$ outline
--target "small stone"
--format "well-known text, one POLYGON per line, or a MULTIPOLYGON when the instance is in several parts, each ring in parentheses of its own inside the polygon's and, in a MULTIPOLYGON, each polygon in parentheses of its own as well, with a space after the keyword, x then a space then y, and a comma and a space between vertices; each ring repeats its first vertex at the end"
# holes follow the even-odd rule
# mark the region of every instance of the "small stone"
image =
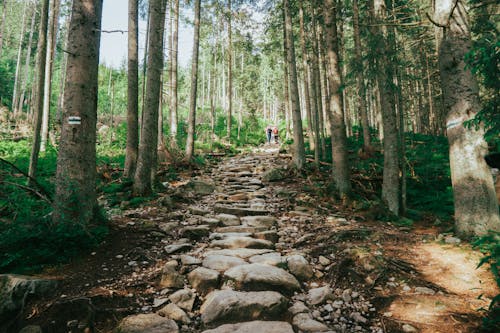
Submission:
POLYGON ((243 265, 248 264, 245 260, 237 257, 220 255, 208 255, 203 261, 203 266, 210 269, 220 271, 225 271, 235 266, 243 265))
POLYGON ((331 304, 327 304, 322 308, 326 311, 329 312, 333 312, 334 310, 332 305, 331 304))
POLYGON ((352 313, 351 314, 351 318, 357 322, 363 323, 367 323, 365 322, 369 321, 358 312, 354 312, 352 313))
POLYGON ((461 242, 462 241, 458 238, 456 237, 452 237, 450 236, 445 238, 445 243, 448 244, 460 244, 461 242))
POLYGON ((190 290, 188 289, 184 289, 176 292, 169 296, 169 299, 178 306, 183 309, 189 312, 192 311, 196 297, 194 293, 190 290))
POLYGON ((236 215, 228 214, 218 214, 216 217, 220 222, 222 225, 226 227, 231 226, 237 226, 241 224, 240 220, 236 215))
POLYGON ((120 259, 121 259, 125 256, 121 255, 116 255, 115 258, 120 259))
POLYGON ((165 246, 164 249, 167 253, 168 254, 172 254, 184 251, 190 250, 192 247, 193 246, 189 243, 185 243, 181 244, 174 244, 165 246))
POLYGON ((182 264, 186 266, 195 265, 199 265, 203 262, 201 260, 193 256, 187 255, 181 255, 180 258, 182 264))
POLYGON ((415 292, 419 294, 434 295, 435 293, 435 291, 429 288, 425 287, 416 287, 415 290, 415 292))
POLYGON ((332 298, 332 291, 330 287, 328 286, 318 288, 310 289, 308 293, 308 303, 312 305, 316 305, 324 303, 328 300, 332 298))
POLYGON ((314 272, 311 266, 305 258, 301 255, 292 255, 287 258, 287 263, 289 271, 294 275, 300 280, 305 281, 313 277, 314 272))
POLYGON ((331 263, 331 261, 327 258, 323 256, 319 256, 318 261, 321 265, 326 266, 330 265, 331 263))
POLYGON ((167 301, 168 303, 168 298, 155 298, 153 301, 153 307, 155 307, 155 308, 160 306, 166 303, 167 301))
POLYGON ((295 302, 288 310, 292 315, 295 315, 299 313, 305 313, 309 312, 309 310, 305 305, 303 302, 299 301, 295 302))
POLYGON ((347 303, 351 302, 352 299, 351 294, 351 290, 349 289, 347 289, 342 292, 342 299, 347 303))
POLYGON ((414 327, 408 324, 404 324, 402 327, 403 331, 408 333, 417 332, 419 331, 414 327))
POLYGON ((178 327, 176 323, 172 320, 168 318, 165 318, 157 314, 140 314, 129 316, 123 319, 120 324, 113 332, 118 333, 136 333, 140 332, 157 333, 178 333, 178 327))
POLYGON ((198 293, 202 295, 205 295, 219 286, 219 272, 214 270, 209 269, 204 267, 199 267, 194 270, 188 274, 188 278, 189 282, 193 288, 195 288, 198 293))
POLYGON ((305 313, 300 313, 296 315, 295 315, 293 319, 293 326, 297 327, 300 331, 307 333, 325 332, 329 331, 329 328, 325 325, 311 318, 311 314, 305 313))
POLYGON ((184 285, 184 279, 182 275, 176 270, 178 265, 177 261, 173 260, 166 263, 164 267, 163 266, 163 271, 160 283, 160 287, 165 288, 182 288, 184 285))
POLYGON ((182 323, 189 324, 191 321, 185 312, 180 307, 173 303, 170 303, 158 311, 159 316, 163 316, 182 323))

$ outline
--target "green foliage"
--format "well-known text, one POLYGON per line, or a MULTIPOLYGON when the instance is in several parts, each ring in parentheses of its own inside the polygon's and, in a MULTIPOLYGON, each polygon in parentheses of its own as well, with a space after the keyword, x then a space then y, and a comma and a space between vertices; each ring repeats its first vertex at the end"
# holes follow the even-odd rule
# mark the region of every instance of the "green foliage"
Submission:
MULTIPOLYGON (((500 233, 491 231, 489 233, 473 242, 473 246, 480 249, 484 256, 478 265, 480 267, 485 264, 489 264, 496 281, 498 287, 500 287, 500 233)), ((500 294, 497 294, 492 300, 489 307, 489 313, 483 320, 483 328, 493 331, 500 329, 500 294)))

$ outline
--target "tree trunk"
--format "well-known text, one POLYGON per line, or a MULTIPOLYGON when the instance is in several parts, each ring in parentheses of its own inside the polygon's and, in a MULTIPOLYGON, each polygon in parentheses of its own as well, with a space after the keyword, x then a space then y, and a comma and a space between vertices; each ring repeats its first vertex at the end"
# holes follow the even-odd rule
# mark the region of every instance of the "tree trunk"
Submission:
POLYGON ((386 7, 383 0, 374 0, 373 7, 373 13, 376 23, 374 30, 377 44, 375 48, 378 53, 375 59, 378 65, 377 78, 380 95, 383 130, 384 165, 382 191, 382 198, 392 213, 396 215, 400 215, 400 183, 399 156, 397 118, 395 108, 394 92, 392 91, 393 81, 392 60, 394 57, 390 43, 392 43, 388 36, 387 26, 385 25, 386 7))
POLYGON ((28 8, 28 1, 25 1, 23 8, 23 13, 21 27, 21 31, 19 39, 15 74, 13 94, 12 101, 12 108, 15 117, 18 112, 18 105, 19 83, 22 64, 22 47, 25 33, 26 25, 26 19, 28 8))
POLYGON ((471 47, 471 40, 466 6, 463 1, 439 0, 436 6, 434 20, 445 27, 443 37, 439 49, 439 65, 446 117, 447 136, 450 148, 449 152, 455 211, 455 224, 456 230, 461 236, 468 237, 486 234, 490 230, 500 231, 500 221, 497 201, 491 173, 483 158, 487 152, 487 145, 483 138, 484 132, 483 127, 465 126, 463 123, 474 118, 481 108, 479 101, 478 85, 474 77, 464 59, 471 47))
POLYGON ((333 175, 339 195, 343 198, 349 195, 351 190, 350 176, 347 155, 347 144, 341 93, 340 89, 342 84, 338 53, 338 40, 336 30, 335 9, 333 0, 325 0, 323 7, 323 14, 325 22, 327 64, 327 72, 329 85, 330 105, 330 110, 326 112, 330 119, 331 127, 333 171, 333 175))
MULTIPOLYGON (((314 147, 315 145, 314 153, 315 161, 316 165, 319 165, 319 159, 321 147, 320 144, 320 116, 319 116, 322 111, 322 104, 321 87, 319 65, 319 58, 320 46, 318 41, 319 35, 318 23, 317 16, 317 10, 313 7, 312 13, 313 17, 312 24, 312 35, 311 37, 313 41, 312 64, 312 80, 314 81, 313 86, 315 87, 313 97, 315 100, 314 104, 312 104, 316 106, 312 109, 312 116, 314 139, 314 147)), ((315 4, 319 6, 321 4, 317 3, 315 4)))
POLYGON ((27 85, 30 66, 31 55, 33 36, 35 28, 36 14, 36 6, 34 6, 31 21, 29 38, 28 42, 26 55, 24 68, 24 72, 21 83, 21 90, 17 107, 18 112, 22 112, 23 110, 24 103, 27 85))
POLYGON ((186 160, 189 161, 193 158, 194 150, 195 133, 196 115, 197 89, 198 67, 199 38, 200 28, 200 4, 201 0, 195 0, 194 36, 193 45, 192 63, 191 76, 191 82, 190 105, 188 120, 188 129, 186 147, 186 160))
POLYGON ((3 0, 2 11, 2 20, 0 28, 0 58, 1 60, 3 45, 3 37, 5 29, 6 15, 7 4, 7 0, 3 0))
POLYGON ((163 68, 163 41, 165 18, 165 0, 151 0, 149 4, 149 21, 148 60, 146 78, 146 94, 144 104, 143 116, 136 171, 134 177, 133 191, 135 195, 146 196, 152 193, 152 185, 154 180, 152 176, 152 171, 157 163, 156 159, 158 127, 158 113, 161 83, 161 75, 163 68))
POLYGON ((179 0, 173 0, 173 17, 172 38, 171 61, 171 79, 170 86, 171 84, 170 105, 170 112, 171 116, 170 121, 171 146, 174 148, 177 148, 177 142, 178 106, 178 85, 177 81, 178 71, 178 35, 179 13, 179 0))
MULTIPOLYGON (((67 65, 68 58, 68 54, 64 51, 63 58, 61 67, 60 84, 60 94, 58 100, 57 114, 56 119, 60 127, 61 122, 62 114, 64 106, 64 97, 63 99, 64 94, 66 69, 67 65)), ((71 15, 70 13, 66 19, 65 29, 66 33, 64 45, 64 50, 67 50, 68 41, 69 23, 71 19, 71 15)))
POLYGON ((40 148, 40 136, 43 108, 43 98, 45 66, 44 58, 46 53, 47 41, 48 14, 49 6, 49 0, 44 0, 42 3, 39 27, 37 51, 36 72, 37 72, 36 81, 34 85, 36 87, 35 100, 33 104, 34 111, 34 129, 32 149, 30 156, 28 185, 31 185, 32 179, 36 178, 36 173, 40 148))
POLYGON ((291 110, 293 122, 293 132, 294 142, 293 161, 296 168, 301 171, 305 164, 305 156, 302 123, 299 100, 299 94, 297 80, 297 72, 296 67, 294 43, 291 15, 289 4, 289 0, 284 0, 283 3, 284 8, 285 24, 286 48, 287 62, 289 70, 290 84, 291 106, 291 110))
POLYGON ((308 54, 306 50, 306 41, 304 23, 304 16, 303 3, 301 0, 299 10, 300 34, 300 40, 302 56, 302 60, 304 87, 304 99, 305 113, 307 116, 307 129, 309 145, 310 149, 315 149, 314 144, 314 138, 312 124, 312 110, 311 95, 315 95, 315 87, 313 87, 314 83, 311 79, 311 75, 310 70, 308 63, 308 54), (311 89, 312 93, 310 94, 309 84, 311 83, 311 89))
POLYGON ((51 8, 49 14, 49 20, 47 42, 45 73, 44 97, 42 127, 41 138, 41 151, 45 151, 49 133, 49 125, 50 111, 52 76, 53 59, 55 44, 55 35, 57 31, 57 19, 56 14, 59 10, 56 7, 60 4, 59 0, 51 0, 51 8))
POLYGON ((74 0, 69 33, 68 50, 69 54, 66 78, 65 101, 66 108, 63 114, 63 120, 57 162, 55 199, 54 204, 53 220, 56 224, 66 222, 76 223, 86 225, 95 218, 97 210, 96 187, 96 131, 97 107, 98 70, 102 4, 102 0, 74 0))
POLYGON ((130 178, 135 174, 138 151, 139 135, 138 112, 138 90, 139 86, 138 67, 138 0, 129 0, 128 7, 129 12, 128 21, 128 66, 127 89, 127 132, 126 155, 123 177, 130 178))
POLYGON ((232 115, 233 96, 232 85, 233 87, 232 79, 233 81, 232 60, 232 11, 231 0, 228 0, 228 96, 227 127, 227 131, 226 135, 229 141, 231 140, 232 115))
POLYGON ((367 151, 371 150, 371 142, 369 124, 366 103, 366 92, 364 82, 365 78, 364 77, 362 55, 362 51, 359 27, 359 13, 358 4, 357 0, 353 0, 353 20, 355 51, 355 62, 357 66, 356 71, 356 82, 358 93, 358 104, 360 115, 363 134, 363 149, 367 151))

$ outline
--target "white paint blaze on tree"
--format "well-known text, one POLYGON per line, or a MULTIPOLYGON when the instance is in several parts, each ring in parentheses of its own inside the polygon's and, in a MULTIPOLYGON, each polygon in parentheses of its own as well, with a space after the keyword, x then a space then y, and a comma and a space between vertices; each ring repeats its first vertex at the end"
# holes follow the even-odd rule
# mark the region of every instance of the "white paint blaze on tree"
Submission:
POLYGON ((457 0, 437 0, 435 7, 434 19, 443 29, 443 37, 440 43, 439 52, 439 65, 446 117, 447 136, 450 147, 449 155, 454 199, 456 231, 464 237, 486 234, 489 230, 500 230, 500 221, 497 201, 492 176, 483 158, 487 152, 487 145, 483 137, 485 129, 464 126, 464 122, 473 119, 480 109, 477 81, 464 61, 465 57, 471 46, 471 42, 467 10, 465 1, 457 0))
POLYGON ((96 130, 98 74, 102 0, 74 0, 68 38, 68 62, 64 97, 65 105, 57 163, 56 184, 53 219, 56 224, 66 221, 84 224, 90 222, 95 216, 97 206, 96 193, 96 130))

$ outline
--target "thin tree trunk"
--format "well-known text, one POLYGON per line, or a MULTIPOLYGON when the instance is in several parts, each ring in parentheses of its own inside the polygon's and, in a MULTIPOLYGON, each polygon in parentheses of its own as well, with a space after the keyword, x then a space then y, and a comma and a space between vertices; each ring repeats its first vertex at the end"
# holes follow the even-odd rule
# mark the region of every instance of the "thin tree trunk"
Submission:
POLYGON ((170 101, 170 108, 171 112, 170 125, 171 145, 173 148, 177 148, 177 144, 178 104, 178 85, 177 81, 178 69, 178 34, 179 12, 179 0, 173 0, 173 17, 172 38, 171 61, 171 80, 170 84, 171 88, 170 101))
POLYGON ((136 171, 134 177, 133 191, 135 195, 144 196, 151 194, 154 180, 152 176, 152 171, 156 166, 156 161, 158 126, 158 112, 161 84, 161 75, 163 68, 163 50, 165 15, 165 0, 151 0, 149 4, 149 17, 150 23, 149 28, 148 53, 146 91, 140 140, 136 171))
POLYGON ((0 60, 2 55, 2 54, 4 34, 5 28, 6 18, 7 4, 7 0, 3 0, 2 11, 2 20, 0 28, 0 60))
POLYGON ((232 79, 233 81, 232 58, 232 1, 228 0, 228 101, 227 124, 227 131, 226 135, 229 141, 231 140, 232 115, 233 95, 233 86, 232 79))
POLYGON ((307 116, 307 129, 309 145, 310 149, 315 149, 314 144, 314 138, 312 126, 312 118, 311 95, 315 95, 315 86, 313 89, 314 82, 312 82, 311 77, 310 69, 308 63, 308 54, 306 50, 306 41, 304 23, 304 18, 303 1, 300 1, 299 13, 300 31, 300 40, 302 56, 303 77, 304 83, 304 99, 305 113, 307 116), (311 82, 311 89, 312 93, 310 95, 309 83, 311 82))
POLYGON ((330 116, 332 139, 333 176, 335 180, 337 190, 342 198, 346 197, 350 194, 351 190, 350 176, 347 155, 347 144, 341 93, 340 89, 342 84, 338 53, 338 40, 336 30, 336 13, 333 0, 324 0, 323 13, 325 23, 327 62, 327 68, 330 97, 330 111, 326 113, 330 116))
POLYGON ((477 82, 469 67, 465 62, 465 57, 471 47, 471 40, 466 5, 463 1, 439 0, 434 15, 434 20, 445 27, 442 40, 439 49, 439 65, 446 117, 446 125, 449 148, 451 176, 454 198, 455 216, 455 227, 459 235, 469 237, 486 234, 489 230, 500 231, 500 222, 498 204, 492 177, 490 171, 483 158, 487 152, 487 145, 483 138, 484 132, 484 127, 465 126, 464 122, 472 120, 481 109, 477 82))
MULTIPOLYGON (((314 135, 314 147, 315 145, 314 153, 315 161, 316 165, 319 165, 319 159, 321 146, 320 145, 320 128, 319 115, 322 111, 322 103, 321 88, 319 66, 319 57, 320 48, 318 40, 319 37, 318 32, 318 28, 317 11, 313 7, 312 13, 313 17, 312 24, 312 29, 313 51, 312 68, 313 66, 312 75, 312 79, 314 82, 314 88, 315 86, 313 97, 315 100, 315 106, 312 110, 313 131, 314 135)), ((315 4, 319 6, 319 2, 315 4)))
POLYGON ((186 147, 186 160, 189 161, 193 158, 194 152, 195 131, 196 117, 197 88, 198 68, 199 39, 200 29, 200 4, 201 0, 195 0, 194 34, 192 59, 191 80, 190 106, 188 120, 188 129, 186 147))
MULTIPOLYGON (((60 94, 58 100, 57 117, 56 115, 57 122, 60 126, 61 122, 64 105, 64 91, 65 87, 66 69, 68 60, 68 56, 67 52, 63 52, 63 58, 61 67, 60 84, 60 94)), ((64 50, 67 50, 68 44, 69 27, 69 23, 71 19, 71 14, 69 14, 66 20, 66 25, 65 29, 66 33, 64 45, 64 50)))
POLYGON ((366 103, 366 92, 364 82, 365 78, 364 77, 362 55, 362 50, 359 27, 359 13, 358 4, 357 0, 353 0, 353 20, 355 51, 355 62, 357 66, 356 71, 356 81, 358 93, 358 104, 360 115, 363 134, 363 148, 365 152, 370 151, 371 149, 371 141, 368 117, 366 103))
POLYGON ((285 21, 286 41, 286 49, 287 61, 289 69, 290 84, 291 106, 293 125, 294 146, 293 159, 296 168, 301 171, 305 164, 305 157, 304 144, 301 115, 299 103, 299 94, 297 80, 297 74, 295 56, 295 52, 293 40, 293 33, 291 16, 289 4, 289 0, 283 0, 285 21))
POLYGON ((56 180, 53 220, 55 224, 69 222, 85 225, 94 220, 97 214, 96 181, 96 136, 98 72, 102 0, 75 0, 73 4, 68 50, 72 56, 68 58, 67 76, 65 94, 65 103, 67 107, 64 111, 57 163, 56 180))
POLYGON ((23 110, 24 103, 27 85, 30 66, 31 54, 34 30, 35 30, 35 23, 37 14, 36 9, 36 5, 34 5, 31 22, 29 39, 28 42, 26 55, 24 68, 24 72, 21 83, 21 92, 19 96, 19 99, 17 108, 18 112, 22 112, 23 110))
POLYGON ((17 116, 18 110, 18 103, 19 85, 20 85, 19 81, 21 76, 22 58, 22 47, 24 39, 25 32, 26 26, 26 19, 28 8, 29 1, 25 1, 23 8, 23 12, 20 37, 19 38, 18 50, 17 54, 16 69, 15 74, 14 87, 12 101, 12 105, 14 116, 17 116))
POLYGON ((44 85, 45 63, 44 58, 46 53, 47 41, 48 13, 49 7, 49 0, 44 0, 42 3, 39 27, 39 33, 37 49, 37 64, 36 73, 37 71, 36 81, 34 85, 36 88, 35 100, 33 104, 34 110, 34 129, 32 149, 30 155, 28 186, 30 186, 32 181, 31 179, 35 179, 36 175, 41 138, 40 135, 43 110, 43 95, 44 85))
POLYGON ((127 89, 127 132, 126 155, 123 177, 130 178, 135 174, 138 151, 139 134, 138 113, 138 87, 139 83, 138 70, 138 0, 129 0, 128 7, 129 14, 128 19, 128 66, 127 89))

